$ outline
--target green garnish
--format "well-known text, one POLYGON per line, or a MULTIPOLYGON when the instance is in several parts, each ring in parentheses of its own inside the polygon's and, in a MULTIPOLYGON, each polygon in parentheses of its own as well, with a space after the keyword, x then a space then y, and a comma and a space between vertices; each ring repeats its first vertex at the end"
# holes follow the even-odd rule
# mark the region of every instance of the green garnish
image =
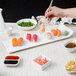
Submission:
POLYGON ((70 33, 68 31, 64 31, 63 35, 66 36, 70 33))
POLYGON ((23 27, 30 27, 34 25, 32 22, 21 22, 17 24, 20 26, 23 27))

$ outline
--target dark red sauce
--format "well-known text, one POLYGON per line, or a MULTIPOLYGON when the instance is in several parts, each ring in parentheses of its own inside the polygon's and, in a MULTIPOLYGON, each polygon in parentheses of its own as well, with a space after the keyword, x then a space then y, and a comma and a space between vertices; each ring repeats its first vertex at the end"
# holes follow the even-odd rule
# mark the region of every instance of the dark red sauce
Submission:
POLYGON ((16 60, 20 59, 19 56, 6 56, 5 59, 11 59, 9 60, 14 59, 12 60, 18 59, 16 60))

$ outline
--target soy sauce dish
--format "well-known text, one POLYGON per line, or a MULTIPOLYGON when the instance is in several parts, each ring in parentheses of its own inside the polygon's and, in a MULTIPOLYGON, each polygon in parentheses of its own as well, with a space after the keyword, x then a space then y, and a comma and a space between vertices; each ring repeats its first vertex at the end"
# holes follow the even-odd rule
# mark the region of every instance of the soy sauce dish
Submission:
POLYGON ((11 56, 6 56, 4 62, 5 65, 8 66, 17 66, 20 62, 20 58, 21 60, 20 56, 9 55, 11 56))
POLYGON ((36 27, 37 26, 37 22, 36 19, 20 19, 22 20, 17 21, 17 27, 23 30, 30 30, 36 27))
POLYGON ((69 52, 75 52, 76 50, 76 40, 72 40, 68 41, 65 45, 66 50, 69 52))

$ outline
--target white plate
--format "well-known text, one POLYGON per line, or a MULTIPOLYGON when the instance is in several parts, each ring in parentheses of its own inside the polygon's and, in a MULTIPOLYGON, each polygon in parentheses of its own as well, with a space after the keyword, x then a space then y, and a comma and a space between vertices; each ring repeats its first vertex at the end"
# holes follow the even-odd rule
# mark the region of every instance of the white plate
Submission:
POLYGON ((17 27, 23 30, 30 30, 36 27, 37 25, 37 21, 34 19, 22 19, 18 21, 17 20, 17 27), (30 22, 34 23, 34 25, 30 27, 22 27, 18 25, 18 23, 20 23, 21 22, 30 22))
POLYGON ((49 41, 46 37, 45 39, 46 32, 50 32, 51 28, 52 29, 50 25, 48 29, 47 28, 44 34, 40 34, 37 30, 36 33, 38 36, 39 37, 37 42, 30 42, 26 40, 26 34, 24 37, 23 35, 24 41, 21 47, 18 46, 14 47, 12 45, 12 41, 11 40, 13 39, 4 40, 3 43, 6 48, 8 53, 16 52, 17 51, 29 48, 33 47, 44 44, 49 43, 60 40, 65 39, 71 37, 74 31, 64 25, 62 25, 58 27, 61 31, 62 32, 64 32, 66 29, 69 33, 69 35, 68 36, 64 36, 56 37, 52 36, 52 37, 49 41))

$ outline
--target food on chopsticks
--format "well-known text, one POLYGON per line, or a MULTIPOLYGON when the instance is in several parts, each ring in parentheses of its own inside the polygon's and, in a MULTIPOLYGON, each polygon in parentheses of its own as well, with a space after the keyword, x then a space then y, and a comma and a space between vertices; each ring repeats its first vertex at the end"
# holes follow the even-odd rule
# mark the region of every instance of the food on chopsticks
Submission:
POLYGON ((13 38, 12 41, 12 45, 14 48, 17 44, 17 38, 13 38))
POLYGON ((45 25, 42 25, 39 31, 41 33, 45 32, 45 25))
POLYGON ((46 34, 47 39, 51 39, 51 34, 52 33, 48 32, 46 34))
POLYGON ((42 66, 48 62, 47 58, 45 56, 44 60, 43 58, 38 58, 34 61, 37 63, 41 65, 42 66))
POLYGON ((33 36, 29 33, 26 35, 26 39, 29 41, 31 41, 32 37, 33 36))
POLYGON ((72 61, 74 60, 72 60, 68 62, 65 67, 67 71, 74 72, 72 71, 76 71, 76 60, 72 61))
POLYGON ((22 27, 29 27, 34 26, 34 23, 30 22, 19 22, 18 25, 22 27))
POLYGON ((51 32, 52 32, 54 36, 60 37, 61 35, 61 31, 58 29, 52 29, 51 32))
POLYGON ((21 36, 18 40, 18 46, 21 46, 23 41, 23 38, 21 36))
POLYGON ((34 34, 33 37, 34 42, 37 42, 38 38, 38 35, 36 34, 34 34))
POLYGON ((66 36, 70 33, 68 31, 64 31, 63 34, 65 36, 66 36))
POLYGON ((12 46, 14 47, 18 45, 19 46, 21 46, 23 41, 23 38, 21 36, 17 41, 17 38, 13 38, 12 41, 12 46))

